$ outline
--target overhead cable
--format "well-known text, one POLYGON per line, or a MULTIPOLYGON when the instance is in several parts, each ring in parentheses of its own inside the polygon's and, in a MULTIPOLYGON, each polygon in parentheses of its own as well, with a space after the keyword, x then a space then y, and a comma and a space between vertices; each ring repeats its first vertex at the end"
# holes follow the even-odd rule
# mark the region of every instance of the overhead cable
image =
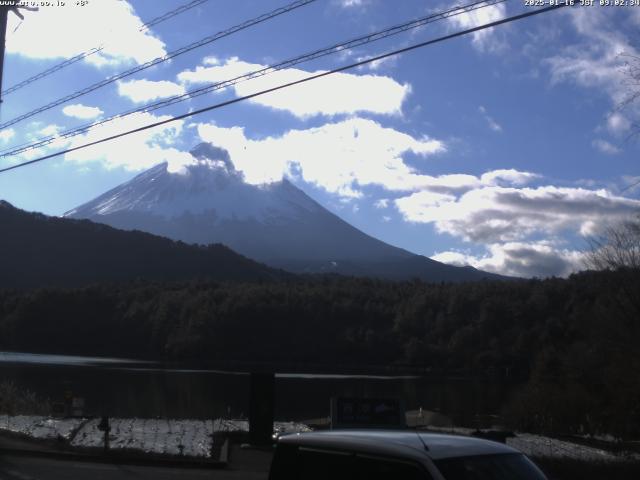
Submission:
POLYGON ((525 12, 521 14, 508 17, 482 25, 460 31, 389 52, 327 71, 319 73, 297 80, 266 89, 247 95, 212 105, 163 120, 152 123, 94 141, 66 149, 21 163, 0 169, 0 173, 5 172, 37 163, 62 155, 114 140, 132 134, 137 133, 173 122, 211 111, 260 96, 344 71, 352 69, 434 44, 472 33, 563 8, 573 4, 565 2, 525 12))
POLYGON ((14 118, 0 125, 0 130, 4 129, 29 118, 87 94, 105 86, 181 55, 235 33, 266 21, 316 1, 317 0, 297 0, 287 5, 246 21, 230 28, 209 36, 137 66, 109 77, 82 89, 58 99, 38 108, 14 118))
MULTIPOLYGON (((5 96, 18 90, 34 82, 50 75, 90 56, 101 51, 106 47, 103 43, 102 45, 90 49, 55 65, 2 91, 1 96, 5 96)), ((143 32, 147 30, 151 27, 169 19, 204 3, 210 0, 194 0, 151 20, 140 27, 139 31, 143 32)))
POLYGON ((340 52, 380 40, 422 26, 482 8, 505 2, 507 0, 483 0, 456 7, 371 33, 304 54, 284 61, 225 80, 194 89, 183 94, 177 95, 133 109, 53 135, 31 142, 15 146, 0 152, 0 157, 13 156, 31 150, 45 146, 61 139, 67 139, 85 133, 91 129, 98 127, 133 114, 150 112, 218 90, 222 89, 256 78, 260 77, 315 59, 340 52))

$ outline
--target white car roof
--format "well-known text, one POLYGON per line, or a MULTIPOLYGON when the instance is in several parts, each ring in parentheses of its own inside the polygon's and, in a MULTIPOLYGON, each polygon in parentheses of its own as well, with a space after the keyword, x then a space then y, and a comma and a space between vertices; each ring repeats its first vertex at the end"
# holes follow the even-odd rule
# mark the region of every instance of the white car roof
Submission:
POLYGON ((418 460, 425 457, 437 460, 446 458, 497 454, 520 453, 520 452, 504 444, 488 440, 471 437, 420 432, 409 430, 331 430, 325 431, 287 435, 280 438, 280 443, 310 447, 347 450, 375 454, 408 457, 418 460))

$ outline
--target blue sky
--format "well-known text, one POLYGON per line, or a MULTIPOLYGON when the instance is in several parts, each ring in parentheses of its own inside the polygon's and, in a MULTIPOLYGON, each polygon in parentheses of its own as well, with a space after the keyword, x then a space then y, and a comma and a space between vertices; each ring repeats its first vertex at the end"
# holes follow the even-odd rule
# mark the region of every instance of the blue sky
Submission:
MULTIPOLYGON (((640 7, 579 7, 553 12, 428 47, 364 67, 200 115, 150 131, 0 175, 0 197, 21 208, 58 216, 164 160, 177 176, 191 160, 188 150, 205 140, 228 150, 235 165, 252 184, 274 181, 286 176, 320 203, 361 230, 387 242, 439 260, 512 275, 531 276, 566 275, 581 268, 585 237, 640 210, 639 188, 624 189, 638 178, 638 142, 628 138, 639 113, 636 105, 615 109, 631 90, 625 72, 626 55, 637 55, 640 7)), ((5 97, 0 110, 2 123, 79 89, 288 3, 268 0, 212 0, 141 33, 141 24, 187 2, 175 0, 90 0, 84 7, 68 1, 66 7, 43 7, 37 12, 25 12, 24 23, 10 15, 3 89, 89 48, 104 44, 105 50, 5 97)), ((452 2, 365 0, 320 0, 180 56, 1 130, 0 150, 59 132, 364 34, 450 7, 452 2)), ((526 10, 520 0, 509 0, 352 50, 347 50, 156 111, 124 118, 36 151, 0 160, 1 167, 217 102, 526 10)))

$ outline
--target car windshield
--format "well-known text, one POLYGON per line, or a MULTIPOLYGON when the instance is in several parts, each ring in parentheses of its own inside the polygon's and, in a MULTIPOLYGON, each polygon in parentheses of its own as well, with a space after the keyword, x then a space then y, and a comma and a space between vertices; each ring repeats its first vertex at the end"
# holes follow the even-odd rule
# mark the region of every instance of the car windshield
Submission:
POLYGON ((434 462, 446 480, 546 480, 545 476, 534 464, 521 454, 512 454, 485 455, 449 458, 436 461, 434 462))

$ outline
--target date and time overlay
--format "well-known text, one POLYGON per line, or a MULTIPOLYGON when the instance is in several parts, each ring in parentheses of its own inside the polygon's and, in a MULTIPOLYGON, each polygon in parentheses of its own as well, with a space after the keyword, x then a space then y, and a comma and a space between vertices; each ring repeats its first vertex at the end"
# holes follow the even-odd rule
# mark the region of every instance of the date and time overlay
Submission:
MULTIPOLYGON (((640 7, 640 0, 522 0, 524 7, 542 7, 560 5, 591 7, 596 6, 629 7, 640 7)), ((0 0, 0 6, 36 8, 61 7, 73 6, 82 7, 87 6, 90 2, 95 0, 0 0)))
MULTIPOLYGON (((566 4, 572 6, 583 6, 587 7, 594 6, 640 7, 640 0, 521 0, 525 7, 542 7, 566 4)), ((56 7, 75 6, 82 7, 88 5, 92 0, 0 0, 0 6, 23 7, 40 7, 44 8, 49 7, 56 7)))
POLYGON ((522 0, 525 7, 536 7, 557 6, 561 5, 590 7, 599 6, 632 7, 640 7, 640 0, 522 0))

